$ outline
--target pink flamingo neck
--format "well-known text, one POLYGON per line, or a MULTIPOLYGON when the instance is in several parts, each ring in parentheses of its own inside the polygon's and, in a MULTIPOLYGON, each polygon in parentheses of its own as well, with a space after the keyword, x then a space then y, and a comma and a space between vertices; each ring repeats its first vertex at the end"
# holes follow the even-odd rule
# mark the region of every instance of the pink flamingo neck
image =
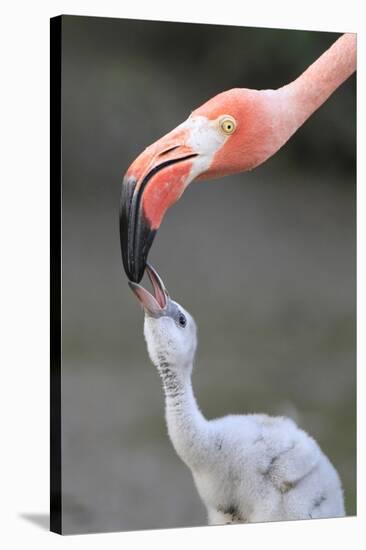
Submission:
POLYGON ((287 139, 310 117, 314 111, 318 109, 329 97, 356 69, 356 34, 350 34, 348 33, 343 35, 323 54, 295 80, 279 89, 278 92, 284 100, 282 109, 286 109, 286 116, 288 124, 287 131, 291 131, 287 139))

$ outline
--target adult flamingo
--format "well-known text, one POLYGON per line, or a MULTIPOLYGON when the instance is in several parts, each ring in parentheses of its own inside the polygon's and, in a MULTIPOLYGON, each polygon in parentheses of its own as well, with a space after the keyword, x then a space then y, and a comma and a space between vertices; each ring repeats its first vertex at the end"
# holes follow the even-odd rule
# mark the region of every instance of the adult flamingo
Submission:
POLYGON ((167 209, 178 200, 188 185, 194 180, 211 179, 252 169, 261 164, 279 150, 296 131, 356 69, 356 34, 344 34, 303 73, 294 81, 276 90, 233 89, 217 95, 192 112, 188 119, 166 135, 145 149, 130 166, 124 178, 122 186, 120 216, 120 233, 123 262, 129 280, 139 282, 143 276, 150 247, 167 209))

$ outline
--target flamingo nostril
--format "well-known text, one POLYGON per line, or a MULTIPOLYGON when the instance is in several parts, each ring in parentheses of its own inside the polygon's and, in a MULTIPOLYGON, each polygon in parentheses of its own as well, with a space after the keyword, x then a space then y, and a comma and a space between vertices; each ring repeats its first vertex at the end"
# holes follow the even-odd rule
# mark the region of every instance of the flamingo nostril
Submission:
POLYGON ((178 148, 179 148, 179 145, 177 145, 172 147, 171 147, 165 150, 160 153, 159 153, 158 157, 161 157, 173 151, 178 148))

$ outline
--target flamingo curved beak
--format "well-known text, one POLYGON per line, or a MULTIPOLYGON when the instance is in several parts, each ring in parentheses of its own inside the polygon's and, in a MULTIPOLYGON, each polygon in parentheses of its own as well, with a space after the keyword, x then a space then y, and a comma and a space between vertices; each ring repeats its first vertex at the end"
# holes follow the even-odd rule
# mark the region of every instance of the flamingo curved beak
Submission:
POLYGON ((190 176, 193 158, 198 155, 187 143, 187 129, 178 127, 143 151, 130 166, 123 179, 120 205, 120 237, 123 265, 128 278, 134 282, 139 282, 143 276, 149 251, 157 231, 167 209, 177 201, 192 178, 190 176))
POLYGON ((151 265, 147 264, 146 267, 146 271, 149 277, 153 290, 154 294, 149 293, 148 291, 139 284, 129 281, 128 284, 143 307, 146 314, 156 318, 161 317, 166 311, 168 305, 169 297, 168 291, 166 289, 164 284, 159 275, 151 265))

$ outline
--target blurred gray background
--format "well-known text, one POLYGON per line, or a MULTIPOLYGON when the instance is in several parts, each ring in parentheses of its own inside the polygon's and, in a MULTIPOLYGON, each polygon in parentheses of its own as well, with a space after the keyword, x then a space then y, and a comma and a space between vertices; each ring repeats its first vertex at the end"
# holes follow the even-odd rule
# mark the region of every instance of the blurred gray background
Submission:
MULTIPOLYGON (((62 149, 63 188, 62 217, 62 377, 63 531, 73 533, 204 525, 206 521, 205 510, 198 497, 190 473, 175 454, 165 431, 163 397, 158 376, 148 358, 143 337, 143 315, 127 284, 121 261, 118 224, 120 186, 124 171, 143 148, 180 123, 196 107, 215 94, 232 87, 275 88, 293 80, 339 36, 332 33, 277 30, 65 16, 63 20, 62 101, 63 116, 62 149)), ((355 77, 345 83, 274 158, 252 172, 206 183, 193 183, 180 202, 169 211, 153 245, 150 260, 163 276, 172 296, 192 313, 199 326, 199 347, 193 381, 196 396, 205 415, 210 418, 230 413, 261 412, 290 415, 316 438, 338 470, 344 484, 347 514, 356 514, 356 488, 355 243, 355 77)))

